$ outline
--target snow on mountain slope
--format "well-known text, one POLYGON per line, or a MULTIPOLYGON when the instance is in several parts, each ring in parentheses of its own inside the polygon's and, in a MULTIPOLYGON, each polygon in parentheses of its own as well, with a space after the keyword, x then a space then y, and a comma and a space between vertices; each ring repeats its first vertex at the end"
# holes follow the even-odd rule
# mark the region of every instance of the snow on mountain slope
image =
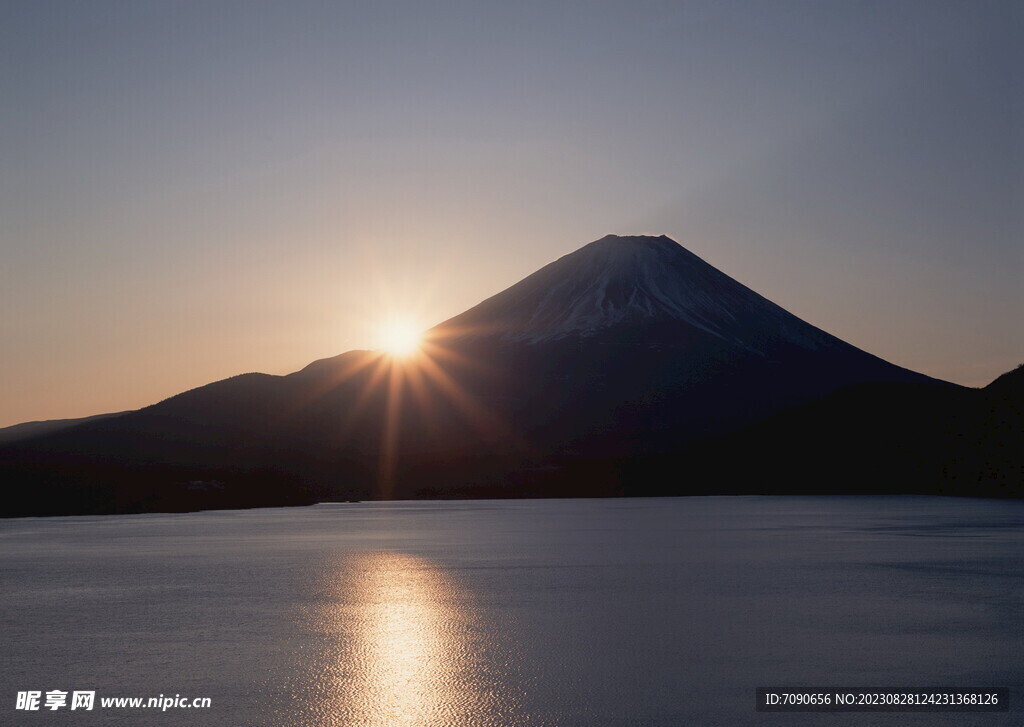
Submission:
POLYGON ((623 324, 666 323, 685 324, 740 347, 760 353, 783 344, 813 350, 848 345, 796 317, 704 262, 668 237, 609 235, 553 262, 509 288, 434 328, 435 334, 459 338, 498 337, 506 341, 536 343, 574 336, 588 337, 623 324))

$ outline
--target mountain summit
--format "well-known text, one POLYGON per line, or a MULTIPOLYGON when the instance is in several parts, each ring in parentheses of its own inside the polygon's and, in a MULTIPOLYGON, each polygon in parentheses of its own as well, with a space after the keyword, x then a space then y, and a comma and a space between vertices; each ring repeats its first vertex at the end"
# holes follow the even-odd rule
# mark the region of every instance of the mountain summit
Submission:
POLYGON ((456 337, 497 337, 505 341, 537 343, 575 336, 588 337, 623 326, 670 324, 692 328, 749 351, 769 355, 774 348, 786 344, 812 350, 846 344, 803 321, 724 274, 667 237, 608 235, 547 265, 511 287, 437 327, 434 332, 456 337))

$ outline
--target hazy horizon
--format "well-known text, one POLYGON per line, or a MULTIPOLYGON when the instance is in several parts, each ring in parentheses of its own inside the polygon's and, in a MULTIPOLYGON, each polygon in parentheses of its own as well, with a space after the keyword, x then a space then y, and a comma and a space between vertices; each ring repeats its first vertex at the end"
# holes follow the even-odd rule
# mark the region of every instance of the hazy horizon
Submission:
POLYGON ((956 383, 980 387, 1024 360, 1021 129, 1023 52, 1020 3, 992 2, 682 2, 521 4, 257 2, 28 2, 6 4, 0 34, 9 57, 0 72, 5 107, 0 132, 1 301, 0 426, 139 408, 191 388, 246 371, 287 374, 316 359, 377 345, 383 322, 401 316, 425 328, 458 314, 563 255, 609 233, 667 235, 728 275, 817 327, 897 365, 956 383))

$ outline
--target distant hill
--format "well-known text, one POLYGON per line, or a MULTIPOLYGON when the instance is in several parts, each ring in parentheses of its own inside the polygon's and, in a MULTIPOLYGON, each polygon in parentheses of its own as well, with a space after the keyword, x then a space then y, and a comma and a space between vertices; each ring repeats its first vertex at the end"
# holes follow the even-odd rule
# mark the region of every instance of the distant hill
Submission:
POLYGON ((0 428, 0 445, 12 442, 55 433, 88 422, 96 422, 129 413, 129 410, 115 413, 102 414, 79 418, 35 421, 27 422, 0 428))
POLYGON ((999 376, 985 388, 990 396, 1007 398, 1019 400, 1024 398, 1024 363, 1016 368, 999 376))
POLYGON ((871 383, 848 387, 808 404, 785 410, 742 430, 690 445, 670 457, 632 460, 629 479, 646 494, 678 493, 681 483, 657 474, 673 463, 686 461, 686 474, 695 478, 690 493, 721 492, 760 494, 916 493, 1004 497, 1024 497, 1024 368, 1018 367, 982 389, 966 389, 920 384, 871 383))
MULTIPOLYGON (((850 418, 868 427, 893 427, 889 404, 907 398, 907 407, 939 410, 973 393, 890 364, 807 323, 725 275, 668 238, 607 236, 555 261, 515 285, 429 331, 421 356, 400 360, 378 352, 354 351, 316 362, 288 376, 244 374, 183 393, 140 410, 0 445, 0 475, 8 490, 6 515, 173 510, 311 502, 325 498, 673 494, 746 488, 738 464, 759 441, 740 431, 772 416, 800 431, 802 416, 850 418), (733 436, 748 449, 722 450, 722 469, 704 455, 733 436), (652 464, 672 462, 678 478, 653 477, 652 464), (867 387, 854 394, 842 393, 850 386, 867 387)), ((765 430, 761 456, 773 461, 787 451, 808 458, 828 447, 780 440, 765 430)), ((905 487, 905 482, 889 476, 875 488, 888 491, 905 487)), ((822 480, 820 492, 834 491, 834 482, 822 480)), ((855 426, 843 437, 859 442, 855 426)), ((822 430, 805 436, 828 439, 822 430)))

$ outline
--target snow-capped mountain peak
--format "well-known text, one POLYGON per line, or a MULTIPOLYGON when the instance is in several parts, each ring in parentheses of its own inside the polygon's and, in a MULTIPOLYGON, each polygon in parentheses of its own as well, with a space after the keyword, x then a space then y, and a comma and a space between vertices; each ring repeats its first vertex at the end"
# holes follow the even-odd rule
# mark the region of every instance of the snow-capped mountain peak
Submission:
POLYGON ((799 319, 714 268, 666 236, 607 236, 551 263, 511 287, 437 327, 444 335, 463 337, 497 336, 503 340, 536 343, 576 336, 589 337, 625 324, 672 323, 688 326, 747 349, 762 352, 773 344, 784 343, 814 349, 842 342, 799 319))

